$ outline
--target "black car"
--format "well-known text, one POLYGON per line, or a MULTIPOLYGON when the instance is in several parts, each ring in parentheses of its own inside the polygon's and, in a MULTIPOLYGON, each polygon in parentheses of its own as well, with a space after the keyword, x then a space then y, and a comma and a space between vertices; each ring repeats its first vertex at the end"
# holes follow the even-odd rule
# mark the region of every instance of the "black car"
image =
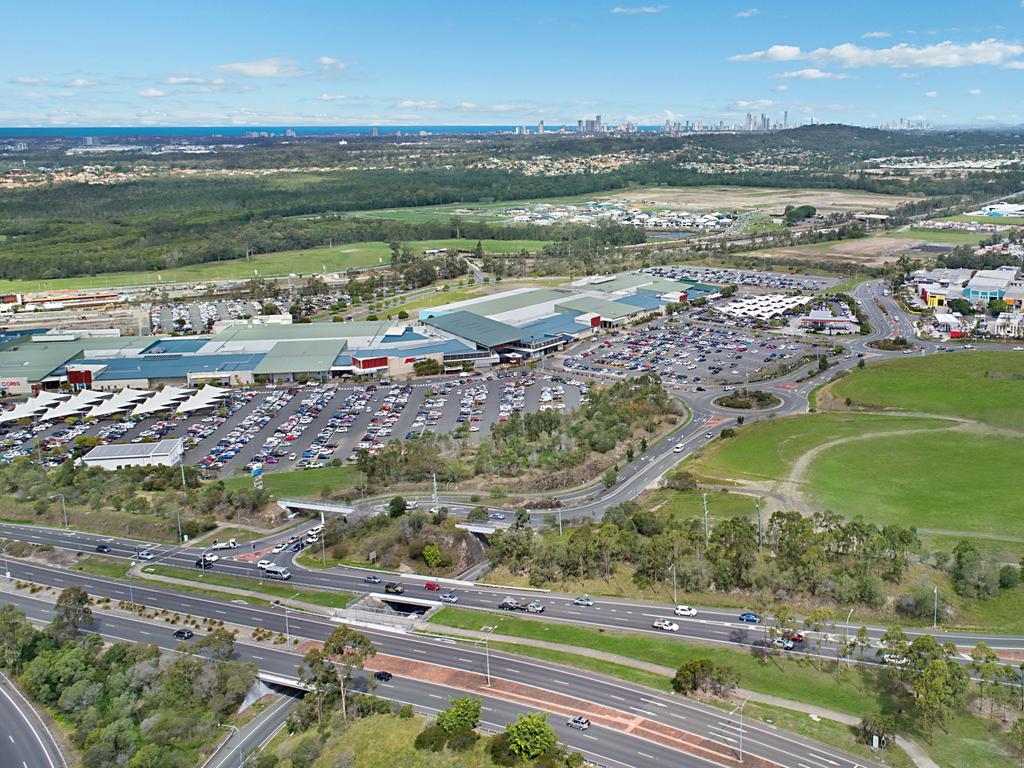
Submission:
POLYGON ((404 588, 400 583, 391 582, 385 585, 385 592, 391 594, 400 594, 404 593, 404 588))
POLYGON ((195 562, 195 567, 201 569, 210 569, 213 567, 213 563, 205 558, 200 558, 195 562))
POLYGON ((106 544, 100 544, 96 546, 96 552, 103 553, 109 553, 112 551, 110 546, 106 544))
POLYGON ((374 678, 381 682, 387 682, 391 680, 393 676, 390 672, 384 671, 379 671, 374 673, 374 678))
POLYGON ((180 640, 186 640, 191 639, 194 635, 193 631, 189 629, 185 628, 177 629, 173 634, 173 638, 180 640))

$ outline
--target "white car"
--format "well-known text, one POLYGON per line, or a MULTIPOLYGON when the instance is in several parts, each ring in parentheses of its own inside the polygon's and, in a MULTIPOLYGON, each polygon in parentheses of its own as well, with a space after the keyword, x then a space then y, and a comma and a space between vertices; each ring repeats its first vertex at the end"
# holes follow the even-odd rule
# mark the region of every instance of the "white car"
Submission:
POLYGON ((262 570, 267 568, 272 565, 273 565, 272 561, 266 559, 262 559, 257 562, 257 568, 262 570))
POLYGON ((208 552, 202 557, 208 562, 216 562, 220 559, 218 555, 208 552))
POLYGON ((458 602, 458 598, 456 594, 449 592, 440 595, 439 600, 444 603, 454 604, 458 602))
POLYGON ((576 598, 573 602, 576 605, 589 607, 594 605, 594 601, 588 596, 584 595, 576 598))
POLYGON ((685 446, 681 443, 680 444, 676 444, 673 448, 673 452, 676 453, 680 453, 684 451, 685 450, 685 446))
POLYGON ((678 605, 674 611, 674 615, 681 617, 693 617, 697 615, 697 611, 693 607, 686 605, 678 605))
POLYGON ((665 631, 675 632, 679 630, 679 625, 668 619, 656 619, 652 624, 653 628, 665 631))
POLYGON ((154 560, 154 554, 148 550, 144 550, 138 553, 138 558, 141 560, 154 560))
POLYGON ((271 551, 275 554, 282 552, 287 546, 287 544, 282 542, 276 545, 271 551))

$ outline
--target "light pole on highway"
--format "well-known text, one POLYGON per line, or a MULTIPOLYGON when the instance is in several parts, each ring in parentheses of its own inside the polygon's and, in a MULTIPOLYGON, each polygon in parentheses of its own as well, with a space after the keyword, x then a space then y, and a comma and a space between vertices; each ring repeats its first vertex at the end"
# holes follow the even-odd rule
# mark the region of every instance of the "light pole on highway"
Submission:
POLYGON ((673 601, 674 603, 678 604, 677 596, 676 573, 676 564, 672 563, 669 567, 672 572, 673 601))
POLYGON ((742 703, 739 708, 739 744, 740 762, 742 763, 744 754, 743 749, 743 737, 744 733, 743 720, 743 710, 750 697, 748 696, 742 703))
POLYGON ((129 595, 133 616, 136 612, 136 608, 134 600, 133 593, 132 571, 136 564, 136 562, 133 558, 130 562, 129 568, 127 572, 129 595))
MULTIPOLYGON (((846 622, 844 625, 844 644, 849 654, 848 638, 849 630, 849 626, 854 608, 850 608, 846 622)), ((852 664, 852 658, 849 662, 849 664, 852 664)), ((839 663, 837 659, 837 664, 839 663)))
POLYGON ((487 684, 488 688, 491 684, 491 679, 489 657, 489 638, 492 632, 496 629, 496 625, 492 625, 486 632, 487 637, 485 639, 485 664, 487 684))
POLYGON ((57 493, 50 496, 51 499, 58 498, 58 496, 61 500, 63 513, 64 523, 65 528, 69 527, 67 511, 65 495, 62 493, 57 493))
POLYGON ((937 628, 937 611, 938 607, 937 590, 937 586, 933 586, 933 629, 937 628))
POLYGON ((9 579, 11 578, 11 574, 9 569, 9 565, 7 557, 7 547, 11 541, 6 541, 1 549, 2 549, 4 560, 4 572, 5 578, 9 579))
POLYGON ((297 592, 283 602, 286 636, 286 643, 290 643, 290 632, 288 616, 288 602, 292 600, 301 593, 297 592))

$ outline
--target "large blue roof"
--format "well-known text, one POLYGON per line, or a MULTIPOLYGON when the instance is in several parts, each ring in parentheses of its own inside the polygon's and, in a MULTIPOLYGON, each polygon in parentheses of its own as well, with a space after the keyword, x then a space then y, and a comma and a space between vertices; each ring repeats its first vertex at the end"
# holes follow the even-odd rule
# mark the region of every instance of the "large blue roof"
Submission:
POLYGON ((335 360, 335 365, 341 366, 350 365, 352 356, 364 359, 379 357, 416 357, 431 354, 456 354, 470 352, 477 352, 476 348, 467 345, 456 340, 443 341, 406 347, 399 349, 388 347, 379 347, 348 351, 335 360))
POLYGON ((167 353, 153 355, 135 356, 124 358, 84 358, 75 364, 90 364, 107 366, 104 370, 96 376, 96 380, 103 381, 130 379, 184 378, 190 373, 208 372, 207 373, 242 371, 252 371, 264 357, 264 353, 209 355, 189 355, 167 353))
POLYGON ((208 343, 210 339, 204 338, 164 338, 156 341, 144 350, 142 354, 191 353, 197 351, 208 343))
POLYGON ((657 294, 648 291, 638 290, 635 294, 617 299, 612 300, 626 307, 634 307, 646 310, 653 310, 658 309, 666 303, 658 298, 657 294))

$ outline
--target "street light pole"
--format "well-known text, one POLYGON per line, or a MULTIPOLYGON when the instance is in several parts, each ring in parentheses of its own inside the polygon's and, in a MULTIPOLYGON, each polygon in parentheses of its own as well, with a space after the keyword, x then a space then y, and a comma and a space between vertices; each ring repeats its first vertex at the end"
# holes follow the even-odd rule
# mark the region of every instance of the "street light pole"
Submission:
POLYGON ((65 495, 62 493, 56 493, 50 496, 51 499, 60 497, 62 503, 63 515, 65 528, 69 527, 67 511, 65 495))
MULTIPOLYGON (((844 626, 844 644, 847 648, 847 652, 849 652, 848 642, 849 624, 853 614, 854 608, 851 608, 848 614, 848 617, 844 626)), ((852 660, 848 663, 852 665, 852 660)))
POLYGON ((7 547, 11 541, 6 541, 3 546, 2 549, 4 561, 4 572, 5 578, 10 579, 11 577, 7 555, 7 547))
POLYGON ((283 604, 284 610, 284 614, 286 634, 286 642, 290 643, 290 632, 288 616, 288 602, 297 597, 301 593, 297 592, 285 600, 283 604))
POLYGON ((243 760, 244 758, 242 748, 243 747, 240 730, 235 726, 231 724, 221 724, 232 731, 239 736, 239 743, 236 748, 239 758, 239 768, 243 768, 243 760))
POLYGON ((744 732, 743 721, 743 710, 750 697, 748 696, 739 707, 739 719, 740 723, 739 734, 739 742, 740 762, 742 762, 744 757, 743 746, 743 736, 744 732))
POLYGON ((485 658, 486 672, 487 686, 490 687, 491 683, 490 665, 489 658, 489 641, 490 635, 496 628, 496 624, 487 631, 487 636, 485 639, 485 658))
POLYGON ((132 609, 133 616, 136 612, 136 608, 133 593, 132 571, 137 562, 133 558, 130 562, 130 566, 127 572, 128 580, 129 595, 132 609))
POLYGON ((937 628, 937 586, 933 586, 933 629, 937 628))

